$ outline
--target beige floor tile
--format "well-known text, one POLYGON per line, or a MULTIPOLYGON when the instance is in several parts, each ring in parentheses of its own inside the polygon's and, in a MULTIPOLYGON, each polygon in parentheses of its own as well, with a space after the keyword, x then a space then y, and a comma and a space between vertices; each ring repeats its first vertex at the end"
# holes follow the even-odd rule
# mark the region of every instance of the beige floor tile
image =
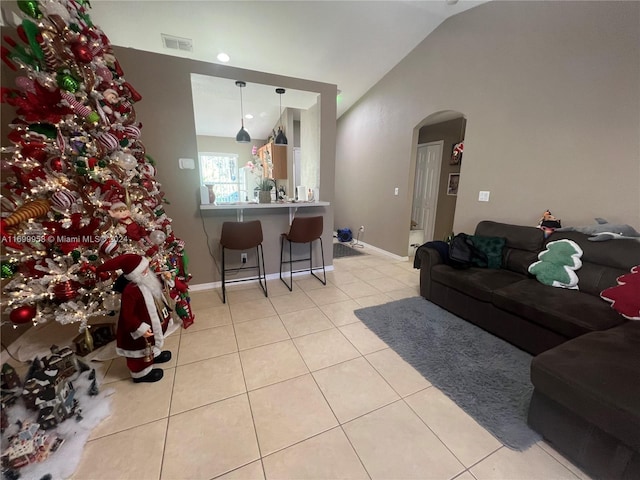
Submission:
POLYGON ((404 398, 406 402, 463 464, 469 467, 499 448, 503 445, 450 399, 436 388, 430 388, 404 398))
POLYGON ((217 477, 216 476, 216 480, 263 480, 265 478, 261 461, 256 461, 232 471, 224 475, 217 477))
POLYGON ((257 281, 256 282, 246 283, 247 287, 232 289, 227 286, 227 303, 231 305, 246 302, 252 302, 266 298, 264 292, 257 281))
POLYGON ((394 290, 385 293, 393 300, 398 300, 415 297, 420 295, 419 291, 419 287, 406 287, 399 290, 394 290))
POLYGON ((573 473, 581 480, 591 480, 591 477, 583 471, 578 467, 570 462, 569 460, 547 443, 542 440, 537 443, 539 447, 552 456, 559 462, 563 465, 573 473))
POLYGON ((267 285, 269 298, 283 295, 287 295, 291 293, 285 284, 278 278, 272 280, 268 280, 267 285))
POLYGON ((235 331, 239 349, 242 350, 280 341, 290 339, 289 335, 282 322, 278 316, 274 316, 266 318, 244 322, 235 324, 235 331))
POLYGON ((367 257, 363 258, 361 263, 364 267, 373 268, 383 266, 391 265, 397 261, 389 257, 378 255, 368 255, 367 257))
POLYGON ((82 453, 82 458, 78 467, 71 478, 75 480, 111 480, 115 479, 124 480, 159 479, 163 456, 167 419, 165 418, 159 420, 87 442, 82 453))
POLYGON ((361 357, 348 361, 314 372, 313 375, 328 402, 339 421, 343 423, 370 412, 378 408, 393 402, 400 398, 386 382, 364 358, 361 357))
POLYGON ((406 285, 406 286, 417 287, 419 286, 420 280, 419 270, 414 270, 414 271, 403 273, 405 274, 400 274, 394 277, 394 279, 406 285))
POLYGON ((152 383, 135 383, 130 379, 110 383, 107 387, 116 389, 111 398, 111 415, 99 424, 91 433, 89 439, 91 440, 138 426, 147 423, 155 421, 168 416, 172 392, 175 369, 171 369, 164 372, 164 377, 159 381, 152 383))
POLYGON ((167 432, 167 437, 161 478, 165 480, 184 479, 210 479, 259 459, 260 455, 257 444, 248 397, 244 394, 170 417, 167 432))
POLYGON ((296 337, 329 329, 334 327, 333 323, 326 316, 317 306, 312 308, 281 315, 280 317, 291 337, 296 337))
POLYGON ((104 377, 101 382, 103 384, 107 384, 115 381, 126 380, 131 378, 130 372, 126 364, 126 358, 119 356, 112 360, 108 368, 104 377))
POLYGON ((296 338, 293 340, 310 370, 313 371, 358 357, 360 354, 357 350, 344 336, 341 332, 336 329, 332 329, 296 338))
POLYGON ((191 308, 195 311, 208 308, 214 306, 222 305, 222 301, 221 294, 218 289, 207 289, 209 290, 195 291, 190 291, 189 295, 191 302, 191 308))
POLYGON ((194 334, 185 335, 181 336, 180 347, 177 360, 177 365, 184 365, 193 362, 230 353, 237 351, 237 346, 232 324, 203 330, 194 334))
POLYGON ((347 301, 323 305, 319 307, 332 322, 335 326, 340 326, 361 321, 354 315, 353 311, 362 307, 354 300, 347 300, 347 301))
POLYGON ((469 471, 465 471, 452 479, 455 480, 477 480, 473 476, 469 471))
POLYGON ((319 306, 348 300, 350 297, 337 287, 328 285, 321 289, 313 290, 307 292, 307 294, 315 304, 319 306))
POLYGON ((384 274, 389 280, 393 280, 397 276, 406 274, 406 269, 400 267, 395 263, 391 263, 389 264, 385 264, 376 266, 375 269, 384 274))
POLYGON ((385 278, 385 274, 379 271, 372 267, 363 267, 361 268, 352 270, 351 272, 353 275, 361 280, 366 281, 379 278, 385 278))
POLYGON ((534 445, 524 452, 519 452, 503 447, 470 469, 474 477, 478 480, 493 479, 520 478, 530 480, 544 480, 553 479, 558 480, 563 479, 574 480, 578 477, 537 445, 534 445))
POLYGON ((399 395, 403 397, 417 392, 431 386, 431 383, 425 378, 399 355, 389 348, 366 355, 366 358, 399 395))
MULTIPOLYGON (((296 286, 302 290, 305 291, 315 290, 324 287, 323 283, 316 278, 310 274, 296 278, 294 275, 294 281, 296 286)), ((322 271, 323 270, 317 271, 314 270, 314 273, 321 278, 323 278, 322 271)), ((288 276, 287 279, 288 282, 288 276)))
POLYGON ((406 286, 405 284, 393 278, 387 277, 382 278, 367 280, 367 283, 382 292, 388 292, 405 288, 406 286))
POLYGON ((201 309, 195 312, 196 318, 193 324, 181 332, 184 334, 189 334, 210 328, 226 325, 232 323, 230 311, 228 305, 217 305, 201 309))
POLYGON ((309 371, 298 351, 291 340, 275 343, 251 349, 241 351, 240 354, 247 388, 251 390, 282 381, 287 380, 300 375, 307 374, 309 371))
POLYGON ((380 294, 381 290, 362 280, 358 280, 349 284, 341 285, 339 288, 351 298, 366 297, 364 296, 376 295, 380 294))
POLYGON ((322 394, 310 374, 249 392, 249 397, 261 451, 263 456, 265 456, 335 427, 338 423, 322 394))
POLYGON ((234 304, 230 304, 230 310, 233 323, 236 323, 270 317, 277 314, 273 307, 269 298, 263 297, 254 301, 234 304))
POLYGON ((383 341, 362 322, 356 322, 351 324, 339 327, 338 328, 351 343, 364 355, 380 350, 388 348, 388 345, 383 341))
POLYGON ((362 307, 366 307, 378 305, 387 303, 393 301, 393 298, 388 295, 384 294, 377 295, 363 297, 356 298, 357 303, 362 307))
POLYGON ((331 272, 327 272, 327 278, 330 283, 339 287, 360 280, 353 273, 346 271, 337 271, 335 270, 331 272))
POLYGON ((450 479, 465 469, 462 465, 403 401, 399 401, 342 425, 344 430, 372 479, 450 479))
POLYGON ((276 312, 281 315, 289 313, 314 307, 315 305, 304 291, 294 289, 294 291, 288 294, 271 298, 271 302, 276 312))
POLYGON ((341 428, 335 428, 326 432, 285 449, 264 458, 264 467, 267 479, 287 479, 310 480, 344 479, 345 480, 370 479, 341 428))
POLYGON ((176 370, 173 393, 170 411, 171 415, 179 413, 237 395, 246 391, 239 355, 234 353, 179 366, 176 370))

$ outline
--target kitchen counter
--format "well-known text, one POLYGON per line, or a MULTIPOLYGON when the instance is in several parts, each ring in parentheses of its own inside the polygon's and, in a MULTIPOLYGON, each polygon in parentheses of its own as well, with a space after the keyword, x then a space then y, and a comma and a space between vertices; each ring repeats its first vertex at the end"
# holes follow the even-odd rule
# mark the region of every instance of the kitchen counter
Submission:
POLYGON ((237 210, 237 221, 243 221, 243 211, 249 209, 268 209, 289 208, 289 224, 291 224, 296 211, 299 208, 312 207, 319 207, 330 206, 330 202, 320 201, 316 202, 277 202, 267 203, 245 202, 240 202, 216 204, 200 204, 200 210, 237 210))

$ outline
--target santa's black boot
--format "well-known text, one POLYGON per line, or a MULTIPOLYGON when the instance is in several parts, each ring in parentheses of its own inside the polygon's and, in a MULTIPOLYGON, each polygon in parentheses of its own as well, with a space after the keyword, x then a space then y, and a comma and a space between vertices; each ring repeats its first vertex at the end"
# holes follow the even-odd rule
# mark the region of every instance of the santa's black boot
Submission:
POLYGON ((164 373, 162 369, 152 369, 148 374, 142 377, 137 378, 133 378, 133 382, 136 383, 146 382, 150 383, 158 381, 162 378, 164 373))
POLYGON ((162 351, 159 355, 154 358, 154 362, 152 363, 156 364, 165 363, 171 360, 172 356, 171 352, 169 351, 162 351))

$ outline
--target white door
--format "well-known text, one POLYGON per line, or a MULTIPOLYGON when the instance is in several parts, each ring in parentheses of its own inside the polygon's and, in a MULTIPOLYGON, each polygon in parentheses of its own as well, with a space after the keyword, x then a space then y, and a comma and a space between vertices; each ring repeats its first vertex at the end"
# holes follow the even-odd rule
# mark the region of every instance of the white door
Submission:
POLYGON ((417 224, 413 229, 423 231, 423 242, 429 241, 433 240, 439 185, 440 172, 442 159, 443 141, 439 141, 426 144, 419 145, 417 151, 416 171, 415 173, 412 218, 417 224))

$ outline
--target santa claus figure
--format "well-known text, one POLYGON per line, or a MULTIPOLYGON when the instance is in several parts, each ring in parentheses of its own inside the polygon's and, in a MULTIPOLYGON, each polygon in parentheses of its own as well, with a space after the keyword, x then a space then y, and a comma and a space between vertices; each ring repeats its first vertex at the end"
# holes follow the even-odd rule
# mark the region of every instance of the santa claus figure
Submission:
POLYGON ((125 357, 129 369, 134 382, 155 382, 163 378, 163 369, 153 368, 154 364, 169 362, 172 352, 161 350, 164 343, 164 334, 173 322, 168 305, 164 298, 161 282, 150 269, 148 259, 136 254, 124 254, 107 261, 97 268, 97 273, 120 270, 124 273, 115 284, 122 290, 120 314, 117 325, 116 342, 116 352, 125 357))

